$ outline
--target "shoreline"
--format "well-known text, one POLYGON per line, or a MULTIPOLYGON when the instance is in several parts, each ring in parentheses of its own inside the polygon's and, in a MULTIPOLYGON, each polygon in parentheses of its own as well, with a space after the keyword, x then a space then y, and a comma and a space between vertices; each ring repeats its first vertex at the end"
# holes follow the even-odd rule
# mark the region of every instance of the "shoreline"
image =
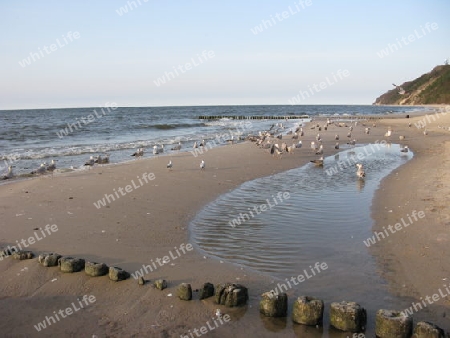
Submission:
MULTIPOLYGON (((51 219, 61 230, 53 235, 58 237, 59 243, 42 241, 33 252, 54 251, 64 255, 72 255, 120 266, 131 273, 157 257, 162 257, 175 247, 190 240, 188 226, 193 218, 208 202, 250 180, 298 167, 317 157, 311 154, 307 141, 315 137, 306 127, 305 146, 292 156, 284 156, 282 160, 277 160, 250 142, 214 148, 196 158, 189 153, 172 154, 125 163, 58 175, 14 182, 0 187, 0 202, 8 207, 0 211, 7 224, 16 224, 15 228, 8 227, 6 237, 12 239, 31 230, 31 226, 16 223, 35 223, 43 227, 51 219), (101 209, 94 219, 82 209, 95 209, 92 203, 114 188, 123 186, 138 174, 151 171, 156 175, 154 181, 101 209), (164 168, 169 156, 175 164, 171 173, 164 168), (207 168, 204 173, 199 170, 198 163, 202 157, 206 160, 207 168), (39 206, 33 206, 30 199, 46 196, 39 206), (33 222, 17 221, 22 216, 32 216, 33 222), (21 216, 13 216, 21 213, 21 204, 28 206, 21 216), (186 192, 176 187, 192 187, 186 192), (18 211, 6 216, 7 209, 18 211), (149 230, 145 225, 154 227, 149 230)), ((71 290, 70 294, 92 293, 97 299, 93 318, 84 318, 84 327, 102 336, 98 326, 111 336, 147 332, 154 334, 185 334, 190 328, 199 327, 211 317, 217 307, 210 299, 205 301, 182 302, 176 299, 167 300, 167 294, 172 293, 180 282, 191 282, 194 289, 209 281, 214 283, 238 281, 250 289, 249 305, 242 309, 230 309, 232 321, 217 332, 217 336, 256 333, 261 336, 270 336, 271 330, 276 330, 280 322, 261 321, 256 307, 261 293, 270 289, 274 284, 273 278, 231 264, 203 258, 197 250, 174 260, 175 268, 162 267, 146 276, 149 280, 164 278, 169 281, 169 288, 161 292, 147 287, 138 287, 134 280, 116 283, 103 279, 88 278, 82 273, 61 275, 57 269, 40 267, 35 261, 10 261, 0 267, 0 271, 9 275, 20 273, 20 268, 28 267, 26 274, 33 274, 34 280, 18 287, 12 277, 0 283, 3 294, 11 297, 1 300, 17 311, 24 311, 36 319, 43 307, 33 302, 33 297, 50 298, 54 308, 58 309, 64 291, 71 290), (239 321, 244 315, 249 321, 260 321, 257 328, 245 328, 239 321), (165 325, 147 323, 162 315, 167 316, 165 325), (25 308, 27 301, 22 304, 22 296, 39 308, 37 312, 25 308), (153 306, 142 313, 137 304, 142 303, 153 306), (64 281, 67 285, 52 284, 53 277, 64 281)), ((381 122, 365 140, 373 140, 385 131, 381 122)), ((63 325, 51 327, 56 337, 63 325)), ((379 197, 380 187, 372 204, 385 197, 379 197)), ((358 142, 365 143, 362 130, 358 142)), ((333 135, 323 133, 325 141, 333 135)), ((5 319, 12 317, 2 310, 5 319)), ((396 122, 408 123, 403 117, 396 122)), ((83 320, 77 315, 73 322, 83 320)), ((394 173, 384 180, 395 177, 394 173)), ((290 336, 291 332, 281 332, 290 336)), ((382 221, 376 218, 377 225, 382 221)))

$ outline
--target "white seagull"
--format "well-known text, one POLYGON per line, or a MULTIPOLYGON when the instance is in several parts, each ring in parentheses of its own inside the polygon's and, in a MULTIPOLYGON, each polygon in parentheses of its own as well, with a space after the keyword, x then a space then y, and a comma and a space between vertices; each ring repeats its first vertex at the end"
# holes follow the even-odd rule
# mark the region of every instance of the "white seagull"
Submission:
POLYGON ((319 148, 316 152, 315 154, 318 155, 322 155, 323 153, 323 145, 321 144, 319 148))
POLYGON ((51 172, 52 173, 52 177, 53 177, 53 173, 56 168, 56 165, 55 160, 52 159, 51 164, 47 166, 46 170, 51 172))
POLYGON ((404 147, 400 149, 401 152, 406 153, 409 151, 409 150, 408 146, 404 146, 404 147))
POLYGON ((153 148, 153 155, 157 155, 159 153, 157 145, 154 145, 153 148))
POLYGON ((8 172, 1 178, 4 180, 12 178, 14 175, 13 170, 13 166, 9 166, 8 168, 8 172))
POLYGON ((302 141, 300 140, 296 145, 295 147, 297 148, 301 148, 302 146, 302 141))
POLYGON ((95 160, 93 156, 90 156, 90 159, 83 165, 86 166, 90 166, 90 167, 94 166, 95 162, 95 160))
POLYGON ((167 169, 171 170, 173 166, 171 159, 167 165, 167 169))
POLYGON ((44 174, 46 171, 46 164, 45 162, 41 164, 40 167, 35 170, 30 173, 32 174, 44 174))
POLYGON ((359 178, 364 178, 365 176, 365 172, 363 168, 363 165, 359 163, 357 163, 356 166, 358 168, 356 174, 359 178))
POLYGON ((171 148, 171 150, 175 150, 180 151, 182 146, 180 141, 179 143, 178 141, 178 144, 171 148))
POLYGON ((203 170, 205 169, 205 162, 203 159, 200 164, 200 169, 203 170))

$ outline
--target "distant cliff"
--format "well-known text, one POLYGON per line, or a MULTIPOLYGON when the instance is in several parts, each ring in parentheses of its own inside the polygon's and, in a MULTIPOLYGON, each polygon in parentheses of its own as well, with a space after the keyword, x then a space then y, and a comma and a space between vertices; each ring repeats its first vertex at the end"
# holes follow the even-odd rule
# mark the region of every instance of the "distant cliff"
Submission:
POLYGON ((415 80, 398 85, 393 89, 388 91, 376 99, 374 103, 376 105, 412 105, 435 104, 450 104, 450 65, 442 65, 434 68, 431 72, 424 74, 415 80))

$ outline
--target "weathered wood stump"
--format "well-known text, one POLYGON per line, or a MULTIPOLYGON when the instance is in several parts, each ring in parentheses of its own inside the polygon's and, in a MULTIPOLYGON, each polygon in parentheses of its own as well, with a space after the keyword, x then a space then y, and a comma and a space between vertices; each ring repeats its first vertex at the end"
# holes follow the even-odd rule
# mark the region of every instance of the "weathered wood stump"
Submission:
POLYGON ((411 316, 407 315, 402 312, 398 311, 379 309, 376 314, 376 336, 382 338, 398 337, 399 338, 407 338, 411 337, 412 333, 413 325, 413 319, 411 316))
POLYGON ((81 258, 65 257, 61 257, 58 261, 58 264, 60 267, 61 272, 70 273, 78 272, 84 269, 85 265, 85 260, 81 258))
POLYGON ((59 260, 62 256, 56 253, 47 253, 39 255, 38 260, 39 263, 45 267, 50 267, 57 266, 59 260))
POLYGON ((413 338, 445 338, 445 334, 444 330, 439 327, 438 326, 428 322, 422 321, 417 323, 414 329, 413 336, 413 338))
POLYGON ((216 286, 215 295, 215 303, 223 305, 230 307, 235 307, 245 305, 248 299, 248 289, 240 284, 226 283, 224 284, 220 284, 216 286))
POLYGON ((190 284, 188 283, 182 283, 178 286, 177 291, 177 295, 180 300, 184 300, 188 301, 192 299, 192 289, 190 284))
POLYGON ((158 290, 162 290, 166 288, 167 288, 167 281, 163 279, 158 279, 160 280, 155 280, 154 284, 155 288, 160 289, 158 290))
POLYGON ((365 309, 358 304, 354 302, 348 302, 344 301, 339 303, 335 302, 331 303, 330 320, 331 325, 337 329, 342 331, 355 332, 362 332, 365 328, 367 317, 365 309))
POLYGON ((119 267, 109 267, 109 279, 113 281, 120 281, 128 279, 130 276, 130 274, 126 271, 122 269, 119 267))
POLYGON ((208 298, 214 296, 214 285, 208 282, 206 284, 205 282, 200 292, 199 300, 200 298, 200 300, 208 298))
POLYGON ((261 296, 262 298, 260 302, 260 313, 268 317, 287 317, 288 298, 286 293, 281 293, 278 295, 276 295, 271 291, 262 294, 261 296))
POLYGON ((12 254, 12 258, 13 258, 17 260, 22 260, 31 259, 35 256, 34 255, 31 251, 14 251, 12 254))
POLYGON ((301 296, 303 297, 298 297, 293 306, 292 316, 292 320, 296 323, 306 325, 314 326, 318 325, 322 325, 323 321, 324 303, 322 300, 317 299, 313 297, 305 296, 301 296))
POLYGON ((90 262, 86 262, 85 265, 85 274, 92 277, 103 276, 109 273, 109 267, 104 263, 90 262))

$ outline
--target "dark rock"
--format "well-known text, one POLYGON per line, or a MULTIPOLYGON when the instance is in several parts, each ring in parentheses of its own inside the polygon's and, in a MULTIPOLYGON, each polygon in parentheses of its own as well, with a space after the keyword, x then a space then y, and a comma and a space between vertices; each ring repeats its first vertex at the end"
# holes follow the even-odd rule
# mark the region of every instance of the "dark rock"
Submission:
POLYGON ((187 301, 192 299, 192 289, 190 284, 188 283, 183 283, 179 285, 177 289, 177 295, 180 300, 187 300, 187 301))
POLYGON ((208 298, 214 296, 214 285, 208 282, 204 284, 202 289, 200 291, 200 300, 208 298))
POLYGON ((163 279, 158 279, 160 280, 155 280, 154 284, 155 288, 160 289, 158 290, 162 290, 166 288, 167 288, 167 281, 163 279))
POLYGON ((414 331, 413 337, 416 338, 445 338, 445 332, 439 327, 438 326, 428 322, 422 321, 417 323, 415 328, 414 331))
POLYGON ((38 256, 38 262, 45 267, 51 267, 56 266, 58 265, 58 261, 62 256, 56 253, 46 253, 38 256))
POLYGON ((287 317, 288 298, 286 293, 282 293, 276 296, 272 291, 266 292, 262 294, 262 298, 260 302, 260 313, 268 317, 287 317))
POLYGON ((20 260, 31 259, 35 256, 34 255, 31 251, 17 251, 12 253, 12 258, 17 259, 15 260, 20 260))
POLYGON ((92 277, 103 276, 109 273, 109 267, 104 263, 90 262, 86 262, 85 265, 85 274, 92 277))
POLYGON ((85 267, 85 260, 81 258, 65 257, 61 257, 58 261, 58 265, 59 265, 62 272, 70 273, 82 271, 85 267))
POLYGON ((312 326, 321 325, 323 321, 324 303, 323 301, 313 297, 303 296, 299 298, 294 302, 292 314, 292 319, 295 323, 312 326))
POLYGON ((110 280, 117 281, 125 280, 129 278, 130 276, 130 274, 124 270, 118 267, 109 267, 109 276, 110 280))
POLYGON ((398 337, 399 338, 407 338, 411 337, 412 332, 413 328, 413 319, 411 316, 407 315, 402 312, 398 311, 379 309, 376 314, 376 336, 382 338, 398 337))
POLYGON ((337 329, 344 331, 353 332, 362 332, 365 328, 367 317, 365 309, 358 304, 354 302, 346 302, 344 301, 339 303, 335 302, 331 303, 330 320, 331 325, 337 329))
POLYGON ((227 284, 220 284, 216 286, 215 297, 215 303, 223 305, 230 307, 234 307, 238 306, 245 305, 248 299, 248 289, 245 287, 239 284, 225 283, 227 284))

